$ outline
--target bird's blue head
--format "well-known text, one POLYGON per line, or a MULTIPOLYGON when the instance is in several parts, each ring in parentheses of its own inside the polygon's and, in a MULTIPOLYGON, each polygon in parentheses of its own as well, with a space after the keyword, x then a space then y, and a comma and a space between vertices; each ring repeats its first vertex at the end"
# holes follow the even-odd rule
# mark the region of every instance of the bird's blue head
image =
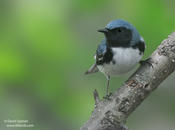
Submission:
POLYGON ((114 20, 110 22, 109 22, 105 28, 103 29, 97 30, 100 32, 104 33, 105 35, 109 46, 116 47, 127 47, 132 46, 138 43, 139 42, 141 37, 140 36, 138 32, 135 27, 126 21, 122 20, 114 20))

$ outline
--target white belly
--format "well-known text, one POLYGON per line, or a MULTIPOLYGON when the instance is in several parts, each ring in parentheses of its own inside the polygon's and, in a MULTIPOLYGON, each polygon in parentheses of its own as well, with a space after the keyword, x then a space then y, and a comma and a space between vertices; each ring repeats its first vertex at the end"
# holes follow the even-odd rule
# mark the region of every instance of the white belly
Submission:
POLYGON ((132 69, 133 69, 136 64, 140 61, 143 55, 144 54, 140 54, 140 51, 138 49, 128 48, 113 48, 112 50, 114 54, 113 58, 113 62, 111 62, 108 64, 99 65, 97 66, 100 71, 106 75, 112 76, 117 75, 118 75, 128 72, 132 69))

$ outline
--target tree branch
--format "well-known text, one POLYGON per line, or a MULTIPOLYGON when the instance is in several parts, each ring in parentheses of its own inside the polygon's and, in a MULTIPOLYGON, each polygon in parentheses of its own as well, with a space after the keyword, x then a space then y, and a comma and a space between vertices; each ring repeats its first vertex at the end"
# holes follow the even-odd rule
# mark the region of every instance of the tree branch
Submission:
POLYGON ((90 119, 81 127, 81 130, 128 130, 128 129, 125 125, 127 119, 130 114, 141 104, 143 100, 165 80, 175 69, 175 32, 174 32, 166 39, 165 39, 153 53, 150 58, 151 59, 150 61, 152 65, 148 64, 147 63, 140 66, 136 72, 116 91, 107 99, 100 100, 97 95, 99 95, 95 91, 96 106, 92 114, 90 119))

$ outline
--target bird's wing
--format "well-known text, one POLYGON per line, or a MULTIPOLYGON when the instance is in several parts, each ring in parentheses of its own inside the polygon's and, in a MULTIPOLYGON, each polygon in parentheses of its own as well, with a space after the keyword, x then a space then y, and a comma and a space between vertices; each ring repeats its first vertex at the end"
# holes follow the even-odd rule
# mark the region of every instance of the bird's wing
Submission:
POLYGON ((104 39, 100 45, 98 47, 96 53, 96 63, 98 64, 102 64, 104 60, 104 55, 106 54, 107 50, 106 39, 104 39))
POLYGON ((96 61, 96 63, 91 66, 85 73, 86 74, 90 74, 95 73, 99 71, 97 67, 97 64, 101 62, 103 62, 103 58, 105 53, 106 53, 106 47, 107 49, 106 44, 106 39, 104 39, 100 45, 98 47, 96 51, 96 53, 94 57, 94 58, 96 61))
POLYGON ((140 36, 140 40, 133 46, 131 46, 135 48, 136 46, 139 50, 141 54, 142 53, 143 54, 145 50, 146 47, 144 39, 141 37, 140 36))
POLYGON ((139 46, 138 46, 140 51, 143 53, 144 53, 146 46, 145 42, 143 38, 144 37, 140 37, 139 46))

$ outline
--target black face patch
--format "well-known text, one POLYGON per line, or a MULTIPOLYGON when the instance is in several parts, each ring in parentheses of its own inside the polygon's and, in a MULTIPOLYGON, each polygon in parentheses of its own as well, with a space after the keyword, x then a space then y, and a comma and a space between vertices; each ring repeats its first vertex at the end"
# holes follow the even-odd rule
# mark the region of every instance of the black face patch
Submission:
POLYGON ((118 28, 114 28, 116 29, 109 30, 109 32, 105 34, 107 39, 108 45, 112 47, 128 47, 130 42, 132 38, 132 31, 124 27, 120 27, 118 28))

